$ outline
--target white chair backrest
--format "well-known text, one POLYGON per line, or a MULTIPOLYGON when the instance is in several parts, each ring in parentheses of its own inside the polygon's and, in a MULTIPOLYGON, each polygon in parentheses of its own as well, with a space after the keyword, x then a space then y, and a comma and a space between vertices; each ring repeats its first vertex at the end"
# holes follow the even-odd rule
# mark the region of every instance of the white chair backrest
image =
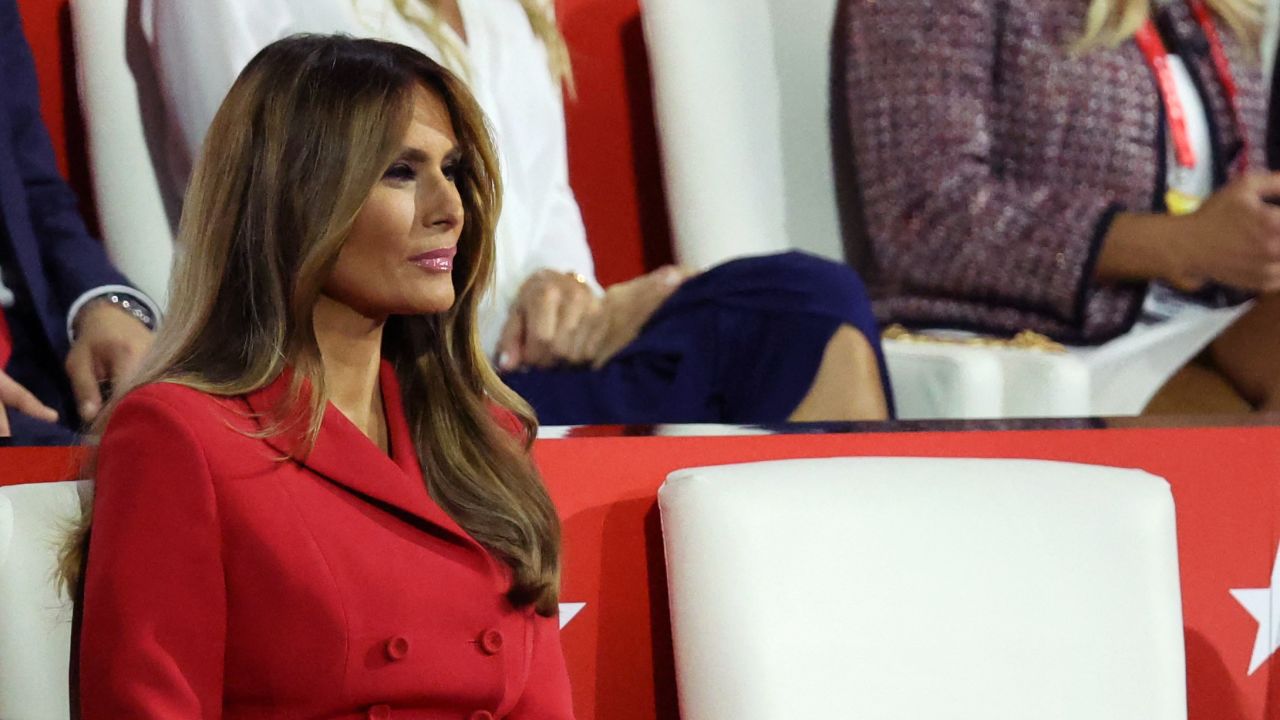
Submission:
POLYGON ((1185 666, 1173 503, 1166 481, 1140 471, 1040 461, 889 458, 841 458, 756 463, 676 471, 658 493, 667 560, 681 717, 685 720, 774 720, 805 717, 977 720, 1185 720, 1185 666))
POLYGON ((72 0, 71 9, 76 51, 79 94, 84 108, 93 182, 104 243, 113 262, 137 286, 165 308, 180 198, 167 197, 163 177, 163 106, 142 33, 139 0, 72 0))
POLYGON ((642 17, 654 88, 654 101, 677 258, 685 263, 704 268, 740 256, 801 249, 834 259, 844 258, 835 198, 828 116, 829 51, 837 0, 642 0, 642 17))
POLYGON ((65 536, 80 513, 80 493, 88 490, 89 482, 60 482, 0 487, 0 718, 30 720, 64 720, 69 716, 68 675, 72 605, 55 584, 58 551, 65 536))

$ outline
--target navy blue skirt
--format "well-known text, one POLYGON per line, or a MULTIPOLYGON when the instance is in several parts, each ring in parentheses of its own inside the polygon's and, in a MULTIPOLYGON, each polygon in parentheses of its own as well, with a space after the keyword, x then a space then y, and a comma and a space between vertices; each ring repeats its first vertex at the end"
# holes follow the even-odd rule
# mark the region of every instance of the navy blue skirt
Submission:
POLYGON ((849 325, 860 331, 875 349, 886 399, 892 404, 878 328, 862 281, 850 267, 800 252, 732 260, 686 281, 653 315, 632 343, 598 371, 583 366, 515 371, 503 375, 503 380, 534 407, 543 425, 698 423, 766 424, 786 421, 810 389, 827 345, 840 325, 849 325))

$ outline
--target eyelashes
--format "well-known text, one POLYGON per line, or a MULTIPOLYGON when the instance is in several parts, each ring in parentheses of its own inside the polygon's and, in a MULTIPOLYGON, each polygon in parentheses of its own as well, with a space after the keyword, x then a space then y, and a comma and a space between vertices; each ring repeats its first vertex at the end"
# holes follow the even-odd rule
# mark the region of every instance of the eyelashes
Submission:
MULTIPOLYGON (((417 180, 418 172, 413 165, 403 162, 396 162, 384 174, 383 179, 401 183, 417 180)), ((442 174, 450 183, 457 183, 462 175, 462 161, 452 160, 444 164, 441 169, 442 174)))
POLYGON ((395 163, 384 174, 383 179, 404 182, 415 180, 417 175, 416 170, 411 166, 406 163, 395 163))
POLYGON ((452 183, 457 183, 462 174, 462 162, 459 160, 451 160, 442 167, 442 174, 452 183))

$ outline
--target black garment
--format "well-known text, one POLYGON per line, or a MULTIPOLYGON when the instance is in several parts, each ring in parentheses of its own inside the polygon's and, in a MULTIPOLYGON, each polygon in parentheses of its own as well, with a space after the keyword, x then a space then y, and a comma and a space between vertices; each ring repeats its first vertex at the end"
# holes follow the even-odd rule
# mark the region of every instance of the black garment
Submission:
POLYGON ((1267 157, 1268 167, 1273 171, 1280 170, 1280 52, 1277 52, 1272 77, 1272 82, 1269 100, 1269 112, 1267 136, 1267 157))

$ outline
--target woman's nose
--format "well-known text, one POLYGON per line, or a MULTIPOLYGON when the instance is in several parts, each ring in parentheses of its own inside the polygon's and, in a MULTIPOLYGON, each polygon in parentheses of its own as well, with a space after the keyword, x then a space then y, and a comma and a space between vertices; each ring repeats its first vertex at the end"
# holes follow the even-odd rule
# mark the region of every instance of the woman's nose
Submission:
POLYGON ((452 183, 446 182, 433 195, 427 202, 423 220, 425 226, 442 231, 449 231, 458 227, 463 221, 463 206, 457 189, 452 183))

